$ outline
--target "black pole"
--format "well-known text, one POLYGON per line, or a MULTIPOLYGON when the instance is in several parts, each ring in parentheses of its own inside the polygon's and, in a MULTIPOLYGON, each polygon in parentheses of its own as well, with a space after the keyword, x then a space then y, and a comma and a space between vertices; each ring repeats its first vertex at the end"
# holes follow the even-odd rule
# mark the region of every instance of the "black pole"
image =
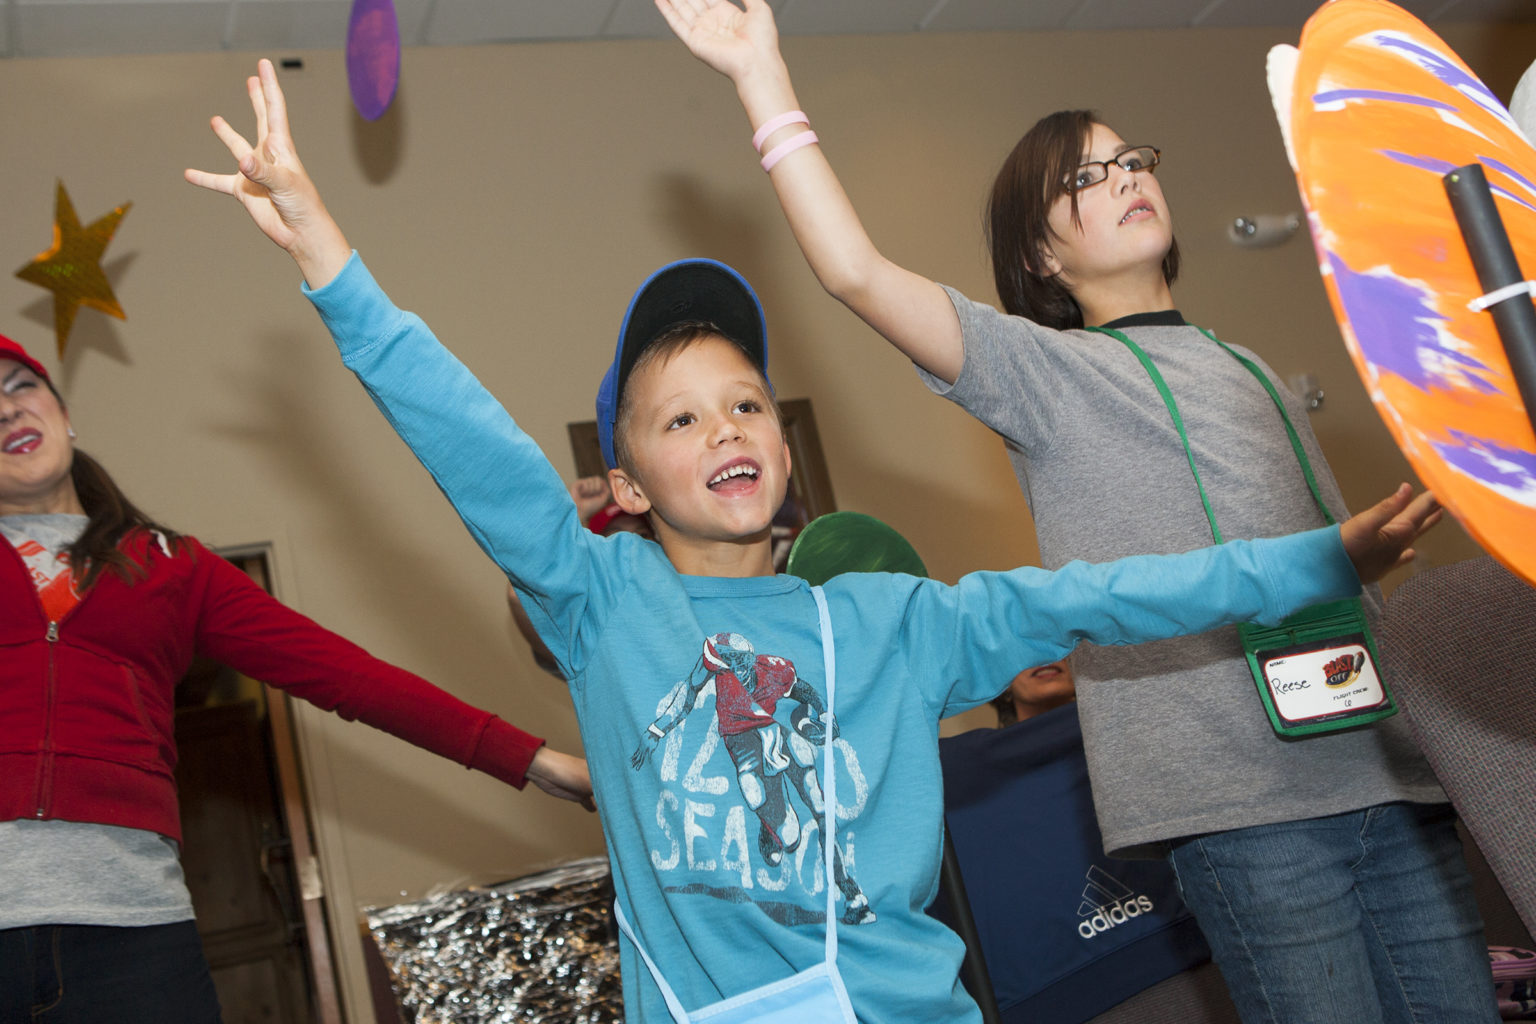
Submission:
MULTIPOLYGON (((1481 287, 1485 294, 1526 280, 1499 216, 1481 164, 1473 163, 1448 172, 1442 179, 1455 216, 1464 238, 1481 287)), ((1528 417, 1536 430, 1536 308, 1530 295, 1522 294, 1489 307, 1528 417)))
POLYGON ((941 885, 950 905, 956 932, 965 942, 966 954, 962 968, 963 979, 967 989, 979 1005, 984 1024, 1000 1024, 1000 1015, 981 944, 955 851, 947 828, 945 828, 941 868, 941 885))

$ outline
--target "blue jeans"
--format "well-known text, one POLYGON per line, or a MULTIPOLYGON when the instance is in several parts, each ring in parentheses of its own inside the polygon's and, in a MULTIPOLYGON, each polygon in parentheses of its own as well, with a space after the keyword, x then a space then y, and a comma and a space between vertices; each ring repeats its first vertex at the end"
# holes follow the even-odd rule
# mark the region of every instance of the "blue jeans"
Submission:
POLYGON ((1392 803, 1327 817, 1239 829, 1176 841, 1169 856, 1184 898, 1204 932, 1245 1024, 1358 1024, 1381 1021, 1391 1024, 1495 1024, 1499 1020, 1480 919, 1450 806, 1392 803))
POLYGON ((221 1024, 220 1007, 193 920, 164 925, 137 927, 49 925, 0 930, 0 1024, 221 1024))

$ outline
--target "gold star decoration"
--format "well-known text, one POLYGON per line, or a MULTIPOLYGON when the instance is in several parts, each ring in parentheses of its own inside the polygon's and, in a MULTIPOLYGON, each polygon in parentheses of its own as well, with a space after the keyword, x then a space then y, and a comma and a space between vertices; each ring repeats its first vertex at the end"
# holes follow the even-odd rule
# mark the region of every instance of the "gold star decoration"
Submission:
POLYGON ((127 319, 100 264, 103 253, 132 203, 125 203, 83 228, 63 183, 59 180, 57 187, 53 245, 15 273, 16 277, 54 292, 54 318, 58 353, 61 359, 79 306, 86 305, 120 319, 127 319))

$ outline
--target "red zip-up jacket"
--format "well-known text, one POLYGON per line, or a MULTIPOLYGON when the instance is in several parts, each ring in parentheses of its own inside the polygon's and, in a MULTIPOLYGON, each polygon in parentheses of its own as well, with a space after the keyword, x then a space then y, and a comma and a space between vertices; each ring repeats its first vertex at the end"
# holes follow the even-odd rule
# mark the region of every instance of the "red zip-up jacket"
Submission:
POLYGON ((129 585, 109 568, 59 622, 49 622, 21 557, 10 544, 0 541, 0 819, 58 819, 146 829, 180 840, 180 823, 174 778, 173 690, 199 653, 350 720, 360 720, 521 789, 530 762, 543 741, 453 697, 424 679, 386 663, 278 602, 237 569, 188 536, 173 544, 167 557, 158 536, 141 530, 126 535, 119 547, 149 572, 129 585))

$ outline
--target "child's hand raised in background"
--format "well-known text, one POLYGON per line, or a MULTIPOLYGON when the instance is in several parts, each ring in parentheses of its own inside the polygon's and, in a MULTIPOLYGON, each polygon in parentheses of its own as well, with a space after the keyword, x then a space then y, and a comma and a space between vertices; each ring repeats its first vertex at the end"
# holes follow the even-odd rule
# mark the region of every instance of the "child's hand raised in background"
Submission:
POLYGON ((329 282, 347 262, 351 249, 339 227, 330 216, 314 184, 300 162, 290 133, 285 100, 270 60, 263 59, 258 62, 258 74, 246 80, 256 119, 256 141, 253 147, 219 115, 212 118, 211 127, 237 161, 237 173, 223 174, 187 169, 183 177, 193 185, 236 197, 262 232, 293 257, 311 288, 318 288, 329 282))
POLYGON ((1392 495, 1341 524, 1341 534, 1345 549, 1363 583, 1377 582, 1390 571, 1411 561, 1416 555, 1411 545, 1417 538, 1440 521, 1444 512, 1432 493, 1426 491, 1414 497, 1411 486, 1404 482, 1392 495))
POLYGON ((568 488, 577 507, 579 518, 583 524, 587 524, 594 514, 607 506, 613 500, 611 487, 605 474, 577 478, 568 488))

